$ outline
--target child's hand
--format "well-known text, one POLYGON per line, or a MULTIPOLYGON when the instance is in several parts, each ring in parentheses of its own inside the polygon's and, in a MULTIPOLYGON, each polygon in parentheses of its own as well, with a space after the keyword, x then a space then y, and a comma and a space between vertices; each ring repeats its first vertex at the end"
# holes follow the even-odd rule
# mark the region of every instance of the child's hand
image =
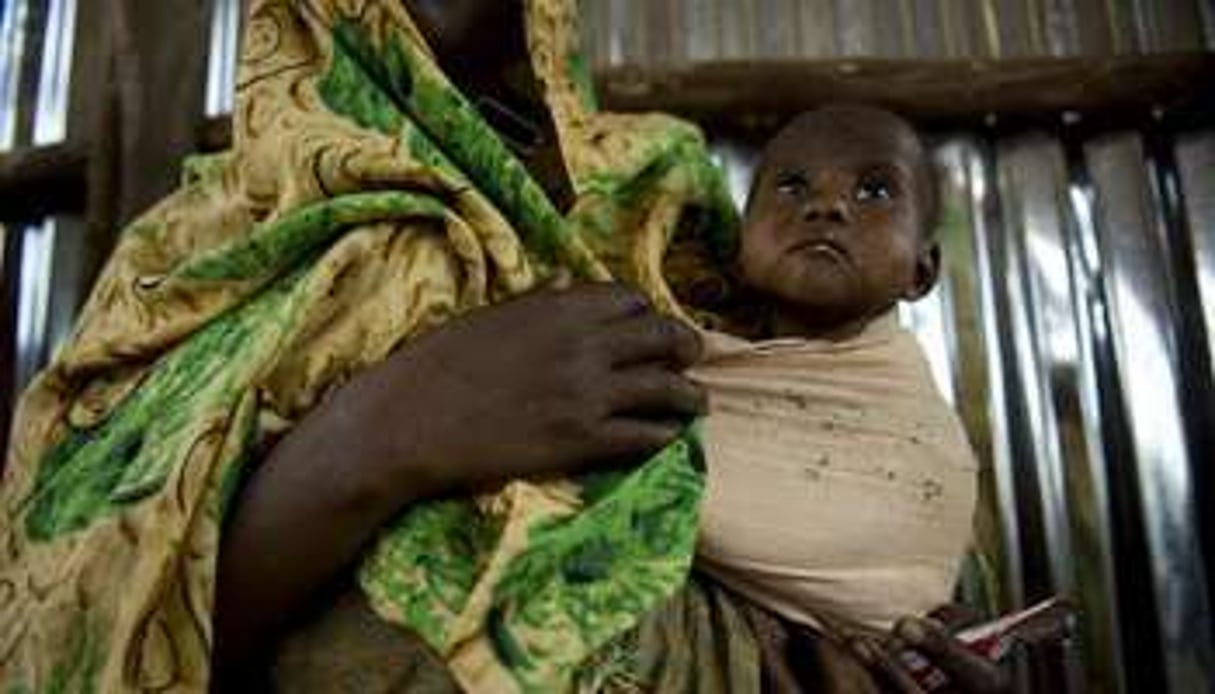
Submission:
POLYGON ((943 624, 935 619, 907 618, 899 621, 894 630, 884 639, 859 639, 853 643, 853 651, 878 677, 889 690, 903 694, 921 694, 929 691, 918 683, 902 656, 909 649, 922 657, 947 676, 950 683, 936 692, 952 692, 958 694, 1005 694, 1011 691, 1010 675, 1002 665, 972 651, 943 624))

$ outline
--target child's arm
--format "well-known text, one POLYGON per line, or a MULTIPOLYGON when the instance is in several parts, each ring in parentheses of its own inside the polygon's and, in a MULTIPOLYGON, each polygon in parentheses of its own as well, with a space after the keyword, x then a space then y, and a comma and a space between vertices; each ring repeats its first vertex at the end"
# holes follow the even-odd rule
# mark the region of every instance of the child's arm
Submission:
POLYGON ((674 439, 686 418, 704 411, 704 394, 680 373, 699 357, 699 340, 692 331, 653 312, 639 296, 615 286, 602 285, 553 294, 537 294, 468 315, 412 342, 381 365, 358 376, 309 415, 277 445, 243 489, 223 540, 218 568, 215 666, 218 676, 230 678, 267 651, 276 631, 351 563, 377 530, 405 507, 420 500, 485 487, 510 479, 563 474, 597 462, 634 460, 674 439))

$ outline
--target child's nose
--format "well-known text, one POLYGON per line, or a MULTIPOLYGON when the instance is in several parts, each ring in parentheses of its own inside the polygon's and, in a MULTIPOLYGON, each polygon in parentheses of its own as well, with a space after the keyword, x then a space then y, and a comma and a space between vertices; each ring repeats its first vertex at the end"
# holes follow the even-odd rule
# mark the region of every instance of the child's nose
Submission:
POLYGON ((811 222, 824 221, 832 223, 841 224, 848 222, 851 217, 850 205, 846 195, 833 193, 821 193, 808 198, 803 213, 804 220, 811 222))

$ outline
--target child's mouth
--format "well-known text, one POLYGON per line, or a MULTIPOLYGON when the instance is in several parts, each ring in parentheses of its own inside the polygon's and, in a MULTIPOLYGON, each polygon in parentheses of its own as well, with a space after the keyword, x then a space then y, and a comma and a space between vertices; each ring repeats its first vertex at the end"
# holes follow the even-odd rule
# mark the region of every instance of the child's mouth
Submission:
POLYGON ((836 242, 825 239, 808 239, 795 244, 789 249, 792 252, 824 257, 837 262, 845 262, 849 258, 846 250, 836 242))

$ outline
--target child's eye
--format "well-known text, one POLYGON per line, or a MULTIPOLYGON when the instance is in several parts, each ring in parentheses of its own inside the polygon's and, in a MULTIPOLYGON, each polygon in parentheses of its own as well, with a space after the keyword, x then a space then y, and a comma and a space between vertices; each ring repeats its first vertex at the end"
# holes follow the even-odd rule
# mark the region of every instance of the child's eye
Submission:
POLYGON ((855 196, 858 201, 863 202, 875 200, 890 200, 894 195, 894 188, 885 178, 877 177, 869 177, 861 181, 856 190, 855 196))
POLYGON ((776 185, 776 189, 783 194, 793 196, 799 196, 805 192, 808 186, 805 178, 799 174, 784 174, 777 178, 776 185))

